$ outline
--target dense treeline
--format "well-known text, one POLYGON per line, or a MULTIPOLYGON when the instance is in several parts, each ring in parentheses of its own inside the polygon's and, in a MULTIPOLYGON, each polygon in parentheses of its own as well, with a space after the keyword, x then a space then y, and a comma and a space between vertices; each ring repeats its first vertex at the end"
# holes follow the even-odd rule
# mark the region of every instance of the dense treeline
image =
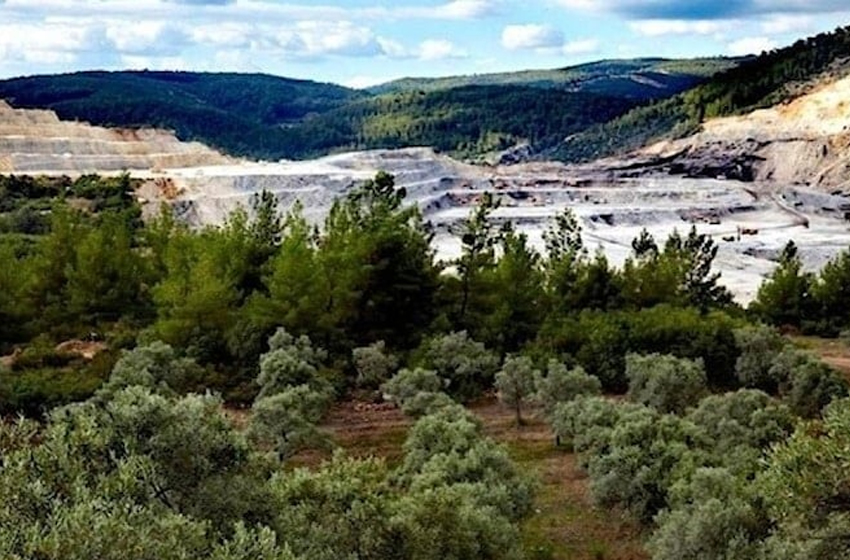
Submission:
POLYGON ((669 137, 677 137, 697 130, 705 119, 742 113, 783 102, 800 92, 800 86, 830 70, 843 73, 850 51, 850 28, 845 27, 799 41, 788 47, 762 53, 757 57, 716 75, 705 83, 678 95, 647 106, 637 108, 609 122, 591 128, 572 137, 554 152, 555 156, 565 161, 584 161, 636 149, 654 140, 669 137))

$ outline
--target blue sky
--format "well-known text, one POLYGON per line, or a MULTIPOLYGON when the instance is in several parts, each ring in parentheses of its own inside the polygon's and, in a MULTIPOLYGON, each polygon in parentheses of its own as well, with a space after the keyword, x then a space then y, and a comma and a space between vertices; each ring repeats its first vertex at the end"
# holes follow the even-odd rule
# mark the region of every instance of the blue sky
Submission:
POLYGON ((850 24, 850 2, 843 0, 404 0, 0 0, 0 77, 96 69, 160 69, 257 72, 340 83, 360 87, 406 76, 433 76, 568 66, 597 59, 645 56, 684 57, 746 54, 785 45, 811 34, 850 24))

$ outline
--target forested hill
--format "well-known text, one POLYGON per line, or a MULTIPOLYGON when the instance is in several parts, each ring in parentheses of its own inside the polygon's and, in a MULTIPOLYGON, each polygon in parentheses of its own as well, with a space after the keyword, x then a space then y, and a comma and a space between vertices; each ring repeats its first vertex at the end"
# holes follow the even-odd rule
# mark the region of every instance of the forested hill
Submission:
POLYGON ((522 142, 533 143, 536 150, 551 148, 567 136, 623 114, 641 102, 674 95, 735 61, 710 59, 693 61, 608 61, 562 70, 499 75, 473 83, 460 78, 408 87, 388 85, 384 90, 360 91, 339 86, 254 74, 216 74, 181 72, 90 72, 0 80, 0 96, 16 107, 53 109, 64 119, 78 119, 105 126, 133 127, 152 126, 174 130, 181 139, 201 141, 230 154, 258 159, 301 159, 343 150, 428 145, 460 156, 475 156, 522 142))
POLYGON ((62 119, 78 119, 104 126, 133 127, 150 126, 174 130, 181 139, 202 141, 231 154, 261 158, 291 156, 281 126, 296 125, 311 115, 326 112, 366 95, 341 86, 255 74, 127 71, 123 72, 86 72, 58 75, 28 77, 0 81, 0 96, 19 108, 42 108, 55 110, 62 119))
POLYGON ((607 123, 593 127, 571 137, 551 154, 558 159, 571 162, 591 160, 637 149, 652 141, 683 136, 696 131, 706 119, 745 113, 787 101, 805 91, 806 87, 826 78, 846 75, 850 69, 850 26, 799 41, 788 47, 764 53, 757 57, 718 74, 703 84, 667 99, 635 109, 607 123))
POLYGON ((406 78, 371 87, 367 90, 375 94, 416 91, 435 91, 467 86, 521 85, 531 87, 560 89, 626 97, 639 100, 653 100, 663 98, 695 86, 717 73, 737 66, 744 58, 711 58, 676 60, 657 58, 606 60, 552 70, 531 70, 516 72, 481 74, 436 78, 406 78))

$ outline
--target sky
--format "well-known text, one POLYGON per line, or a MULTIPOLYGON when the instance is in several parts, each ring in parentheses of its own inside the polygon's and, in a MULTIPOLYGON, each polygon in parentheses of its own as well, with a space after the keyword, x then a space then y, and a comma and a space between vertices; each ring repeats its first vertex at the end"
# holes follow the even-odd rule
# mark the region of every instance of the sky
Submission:
POLYGON ((787 45, 802 37, 850 24, 850 0, 293 0, 0 0, 0 78, 95 69, 140 69, 256 72, 364 87, 407 76, 438 76, 561 67, 602 59, 660 56, 670 58, 751 54, 787 45))

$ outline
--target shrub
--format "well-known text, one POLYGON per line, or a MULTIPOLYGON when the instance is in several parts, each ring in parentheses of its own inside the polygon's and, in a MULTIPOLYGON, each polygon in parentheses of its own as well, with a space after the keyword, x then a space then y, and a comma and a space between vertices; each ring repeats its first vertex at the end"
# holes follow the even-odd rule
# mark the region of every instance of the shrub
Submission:
POLYGON ((590 374, 599 378, 606 392, 625 392, 629 384, 625 372, 625 356, 630 353, 646 354, 662 353, 695 360, 703 359, 708 384, 713 387, 736 387, 735 366, 738 355, 734 334, 736 322, 723 312, 701 313, 698 309, 661 306, 635 311, 598 312, 584 311, 578 315, 550 320, 541 330, 537 344, 551 355, 571 355, 590 374))
POLYGON ((435 372, 419 368, 412 369, 402 369, 392 378, 381 386, 381 390, 387 398, 400 407, 405 414, 413 416, 419 416, 433 412, 442 407, 453 403, 452 399, 442 392, 443 382, 435 372))
POLYGON ((790 439, 773 448, 767 460, 766 469, 757 477, 755 485, 776 525, 774 537, 768 544, 768 551, 775 554, 786 551, 797 551, 797 554, 784 555, 779 558, 823 560, 848 557, 850 553, 850 541, 846 538, 850 531, 850 506, 847 499, 850 465, 850 399, 834 401, 823 413, 823 422, 802 422, 790 439))
POLYGON ((132 386, 141 386, 166 394, 183 394, 199 387, 202 382, 204 371, 195 361, 189 358, 180 358, 172 347, 160 341, 156 341, 129 351, 124 351, 114 367, 108 381, 100 391, 100 396, 104 397, 124 388, 132 386))
POLYGON ((694 361, 667 355, 654 354, 646 356, 631 354, 626 358, 626 373, 629 380, 629 400, 653 407, 660 411, 681 414, 686 408, 695 404, 706 391, 706 374, 701 360, 694 361))
POLYGON ((281 458, 289 457, 299 450, 322 441, 322 437, 316 426, 324 415, 330 401, 329 393, 320 393, 305 385, 290 387, 271 396, 258 399, 252 407, 252 415, 248 434, 254 441, 265 444, 270 444, 281 458))
POLYGON ((545 416, 551 419, 557 405, 566 402, 573 400, 580 396, 593 396, 601 394, 601 383, 599 379, 586 373, 580 366, 570 370, 561 362, 553 359, 548 364, 546 375, 536 375, 535 380, 535 398, 543 407, 545 416))
POLYGON ((358 375, 356 383, 359 388, 377 389, 397 371, 398 361, 396 357, 387 353, 384 341, 379 341, 369 346, 354 349, 352 353, 354 365, 358 375))
POLYGON ((436 371, 438 375, 446 381, 448 393, 457 399, 466 402, 475 398, 493 385, 493 379, 499 365, 498 356, 486 349, 484 345, 469 338, 466 332, 462 331, 430 339, 424 344, 423 359, 423 367, 436 371))
POLYGON ((694 444, 702 437, 699 429, 691 423, 676 416, 659 413, 653 409, 635 409, 620 416, 614 426, 603 433, 604 445, 594 447, 596 451, 587 458, 587 467, 591 482, 591 490, 596 502, 602 506, 621 506, 643 524, 649 524, 657 513, 667 507, 668 492, 673 483, 686 477, 693 468, 704 461, 694 444))
POLYGON ((763 511, 756 505, 756 499, 747 480, 733 475, 724 469, 704 468, 697 470, 690 480, 675 483, 670 493, 671 509, 663 512, 656 517, 657 528, 647 546, 654 560, 674 560, 689 559, 714 560, 756 558, 760 547, 759 541, 767 535, 769 524, 763 511))
POLYGON ((735 373, 738 380, 744 387, 759 389, 771 394, 775 394, 781 381, 775 377, 771 367, 775 358, 782 350, 787 343, 776 330, 765 326, 751 326, 735 330, 735 339, 740 353, 735 366, 735 373))
POLYGON ((795 357, 798 365, 792 370, 788 379, 781 389, 783 398, 788 404, 792 411, 803 418, 814 418, 820 415, 822 410, 835 399, 847 396, 848 388, 846 380, 831 367, 817 359, 807 355, 795 357))
POLYGON ((701 429, 706 434, 705 445, 710 452, 715 464, 724 465, 737 474, 749 475, 758 470, 760 460, 765 449, 776 442, 784 440, 793 430, 796 418, 787 406, 758 390, 743 389, 736 392, 710 396, 700 401, 699 406, 688 414, 687 418, 701 429))
POLYGON ((517 469, 502 446, 483 436, 480 422, 468 411, 460 405, 455 404, 419 419, 410 431, 404 445, 406 455, 398 474, 401 482, 412 492, 424 492, 448 485, 474 485, 479 487, 480 495, 477 500, 481 505, 495 508, 504 516, 512 520, 518 520, 526 516, 530 511, 533 499, 533 483, 517 469))
POLYGON ((320 393, 328 393, 332 391, 330 382, 319 375, 319 368, 328 355, 322 349, 314 348, 309 338, 305 336, 296 338, 291 335, 281 328, 269 339, 270 351, 260 357, 260 372, 257 378, 257 382, 260 387, 258 399, 270 396, 295 386, 306 385, 320 393))

